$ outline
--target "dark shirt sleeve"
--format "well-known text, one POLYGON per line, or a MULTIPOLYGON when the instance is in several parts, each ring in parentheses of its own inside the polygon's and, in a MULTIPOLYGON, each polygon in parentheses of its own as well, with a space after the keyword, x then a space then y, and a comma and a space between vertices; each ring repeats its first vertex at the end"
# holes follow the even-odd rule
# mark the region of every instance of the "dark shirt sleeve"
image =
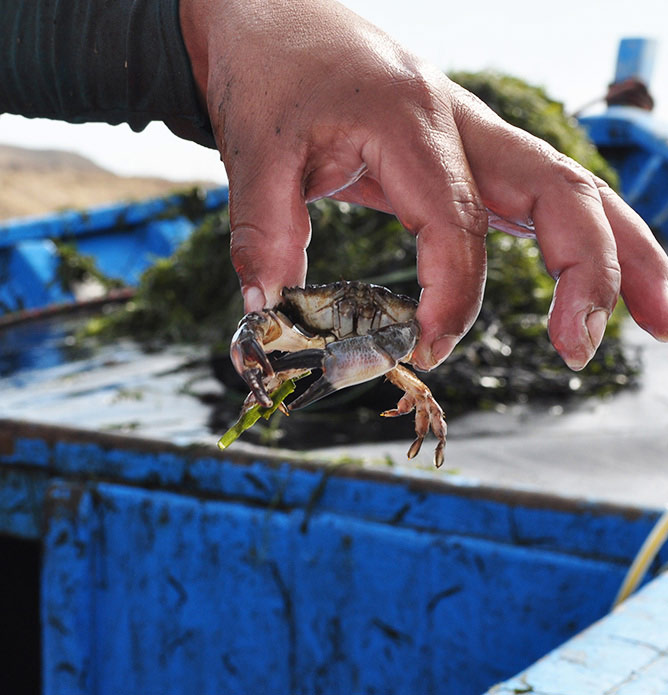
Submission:
POLYGON ((210 147, 215 147, 210 121, 197 96, 189 60, 180 30, 178 0, 0 0, 0 112, 55 119, 77 123, 95 121, 113 124, 128 123, 133 130, 140 131, 152 120, 164 121, 173 132, 210 147))

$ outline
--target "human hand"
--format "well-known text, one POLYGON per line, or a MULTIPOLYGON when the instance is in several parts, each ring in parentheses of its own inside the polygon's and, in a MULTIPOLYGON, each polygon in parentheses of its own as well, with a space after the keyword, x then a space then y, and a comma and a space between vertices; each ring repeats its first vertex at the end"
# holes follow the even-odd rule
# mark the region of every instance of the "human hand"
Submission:
POLYGON ((593 356, 620 291, 634 319, 658 339, 668 340, 668 259, 642 220, 601 181, 545 143, 501 120, 475 97, 447 79, 442 72, 411 55, 375 27, 332 0, 244 0, 181 0, 182 30, 198 88, 205 101, 230 184, 231 256, 241 282, 247 312, 277 303, 282 287, 304 284, 310 228, 306 202, 327 196, 391 212, 417 237, 418 280, 422 288, 417 317, 423 329, 413 362, 427 370, 444 360, 478 315, 485 281, 486 207, 502 218, 533 226, 548 270, 557 281, 548 327, 551 341, 571 369, 581 369, 593 356))

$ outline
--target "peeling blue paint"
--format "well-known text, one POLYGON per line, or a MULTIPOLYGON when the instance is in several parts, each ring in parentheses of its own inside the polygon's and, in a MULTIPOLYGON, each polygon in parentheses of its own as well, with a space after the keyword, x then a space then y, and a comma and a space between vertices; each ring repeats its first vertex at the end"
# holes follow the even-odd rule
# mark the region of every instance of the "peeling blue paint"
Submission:
MULTIPOLYGON (((91 683, 91 692, 206 693, 477 693, 538 657, 602 613, 621 580, 622 568, 548 551, 537 551, 470 537, 448 536, 325 512, 314 513, 304 531, 302 510, 265 509, 234 502, 202 500, 166 492, 151 492, 110 484, 88 485, 79 504, 72 506, 73 491, 62 496, 61 508, 71 511, 69 536, 89 539, 85 554, 89 577, 80 581, 81 593, 73 603, 88 611, 85 594, 94 587, 94 619, 88 640, 89 652, 81 655, 77 679, 91 683)), ((64 533, 61 520, 47 534, 44 581, 55 595, 67 594, 73 578, 62 569, 73 561, 71 544, 52 542, 64 533)), ((72 657, 58 652, 71 646, 49 624, 63 622, 60 603, 46 615, 46 650, 54 661, 74 663, 72 657)), ((73 672, 55 672, 52 692, 71 692, 73 672)), ((85 614, 71 619, 84 626, 85 614)))

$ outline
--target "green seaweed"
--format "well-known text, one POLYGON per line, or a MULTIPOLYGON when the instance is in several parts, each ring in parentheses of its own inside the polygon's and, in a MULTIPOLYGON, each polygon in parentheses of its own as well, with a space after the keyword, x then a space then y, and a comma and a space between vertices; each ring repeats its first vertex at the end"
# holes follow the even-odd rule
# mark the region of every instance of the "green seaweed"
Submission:
POLYGON ((615 189, 618 185, 618 176, 589 139, 574 117, 567 114, 562 103, 551 98, 542 87, 531 85, 519 78, 491 71, 473 72, 459 71, 448 74, 450 78, 477 96, 506 121, 546 141, 559 151, 567 155, 607 182, 615 189))
POLYGON ((54 240, 57 261, 56 278, 59 285, 66 292, 71 291, 75 285, 92 280, 96 282, 107 291, 123 287, 123 281, 107 275, 100 270, 93 256, 82 254, 74 241, 54 240))
POLYGON ((282 403, 295 389, 295 381, 302 376, 307 376, 304 374, 297 377, 287 380, 270 394, 273 404, 269 407, 265 407, 258 404, 252 406, 242 414, 239 418, 220 438, 217 444, 220 449, 226 449, 247 430, 251 428, 261 417, 267 420, 272 416, 282 403))

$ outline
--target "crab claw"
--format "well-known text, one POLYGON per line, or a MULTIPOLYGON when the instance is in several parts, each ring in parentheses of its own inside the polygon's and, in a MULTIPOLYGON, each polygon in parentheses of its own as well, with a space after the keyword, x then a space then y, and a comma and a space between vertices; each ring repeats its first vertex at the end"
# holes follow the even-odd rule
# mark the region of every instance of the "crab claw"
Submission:
MULTIPOLYGON (((290 369, 308 370, 315 369, 323 369, 327 351, 326 349, 307 349, 285 354, 272 360, 272 365, 277 372, 290 369)), ((322 398, 338 389, 323 375, 313 383, 302 395, 298 397, 288 406, 290 410, 301 408, 322 398)))
POLYGON ((406 392, 399 401, 395 409, 385 411, 381 415, 385 417, 394 417, 409 413, 415 409, 415 426, 416 438, 409 448, 407 456, 410 460, 417 455, 424 439, 430 428, 436 437, 438 441, 434 455, 434 466, 439 469, 444 463, 444 450, 446 441, 447 427, 442 409, 436 401, 427 386, 422 382, 409 370, 400 365, 387 374, 387 379, 406 392))
POLYGON ((264 407, 269 408, 273 406, 273 402, 263 382, 263 372, 258 368, 250 368, 245 370, 241 376, 246 382, 250 389, 252 394, 257 402, 264 407))
POLYGON ((293 368, 307 366, 311 368, 320 367, 323 375, 288 407, 293 410, 304 407, 340 389, 367 381, 387 373, 398 365, 398 357, 403 357, 407 349, 412 349, 415 339, 413 334, 409 335, 411 327, 394 324, 374 333, 361 336, 356 336, 328 344, 324 350, 305 350, 285 356, 288 364, 293 368), (397 354, 395 347, 398 341, 401 346, 397 354), (391 335, 391 345, 388 346, 388 335, 391 335))
POLYGON ((279 356, 270 358, 270 362, 275 372, 279 372, 293 369, 300 370, 320 369, 323 365, 324 349, 306 349, 293 352, 289 352, 279 356))
MULTIPOLYGON (((297 370, 302 371, 316 369, 322 369, 326 351, 325 349, 306 349, 282 355, 271 360, 275 372, 282 372, 286 370, 297 370)), ((316 381, 301 395, 288 406, 288 410, 297 409, 316 401, 336 390, 325 377, 321 377, 316 381)))
POLYGON ((270 377, 274 375, 274 370, 265 352, 258 336, 267 322, 267 318, 263 314, 252 313, 246 315, 239 325, 232 339, 230 347, 230 358, 236 371, 248 385, 257 401, 265 407, 271 407, 272 401, 263 384, 263 377, 270 377))

